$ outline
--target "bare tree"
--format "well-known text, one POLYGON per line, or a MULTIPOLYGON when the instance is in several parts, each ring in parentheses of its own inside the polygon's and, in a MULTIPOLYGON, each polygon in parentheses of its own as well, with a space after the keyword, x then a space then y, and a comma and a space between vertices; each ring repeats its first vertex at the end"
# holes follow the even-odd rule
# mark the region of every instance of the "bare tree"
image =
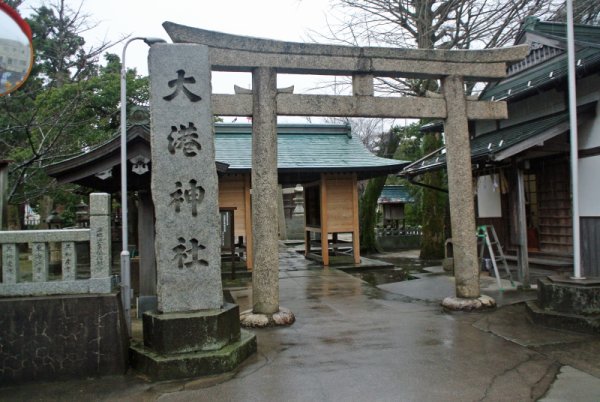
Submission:
MULTIPOLYGON (((600 24, 600 3, 596 0, 578 0, 573 3, 573 15, 575 23, 583 24, 596 25, 600 24)), ((551 19, 553 21, 562 22, 566 22, 566 4, 562 4, 551 19)))
MULTIPOLYGON (((386 46, 428 49, 479 49, 501 47, 513 41, 522 21, 529 16, 548 18, 555 14, 562 4, 562 0, 345 0, 332 0, 337 16, 328 21, 329 32, 316 35, 329 41, 356 46, 386 46)), ((429 90, 435 92, 440 88, 436 80, 420 80, 379 78, 376 83, 376 92, 404 96, 425 96, 429 90)), ((443 219, 433 219, 424 234, 421 258, 438 257, 443 247, 443 219)), ((361 198, 361 223, 373 224, 374 218, 365 214, 373 214, 374 209, 369 204, 375 202, 382 185, 380 186, 367 186, 361 198)), ((443 197, 424 194, 423 210, 442 213, 445 209, 443 197)), ((423 153, 428 153, 442 146, 442 137, 429 135, 423 142, 423 153)), ((436 187, 442 187, 443 178, 441 173, 424 179, 436 187)), ((361 241, 362 245, 368 244, 367 251, 373 251, 377 248, 375 242, 361 241)), ((369 227, 361 227, 361 234, 369 234, 373 229, 369 227)), ((469 93, 477 83, 469 83, 469 93)), ((399 136, 392 136, 389 140, 398 141, 399 136)), ((395 149, 394 144, 387 144, 388 148, 395 149)))
MULTIPOLYGON (((317 34, 329 41, 360 46, 386 46, 431 49, 478 49, 500 47, 508 44, 514 39, 522 21, 528 16, 536 16, 549 19, 563 4, 562 0, 396 0, 333 0, 334 8, 337 12, 333 20, 328 21, 328 32, 317 34)), ((427 90, 437 90, 437 82, 417 80, 387 80, 380 80, 376 89, 380 92, 407 95, 424 95, 427 90)))
MULTIPOLYGON (((350 126, 352 133, 357 136, 368 150, 373 153, 378 154, 383 146, 385 147, 385 141, 389 138, 385 134, 391 125, 393 125, 393 120, 377 118, 339 118, 327 118, 323 119, 328 123, 337 124, 344 124, 350 126)), ((394 154, 386 154, 384 155, 379 155, 387 158, 392 158, 394 154)))

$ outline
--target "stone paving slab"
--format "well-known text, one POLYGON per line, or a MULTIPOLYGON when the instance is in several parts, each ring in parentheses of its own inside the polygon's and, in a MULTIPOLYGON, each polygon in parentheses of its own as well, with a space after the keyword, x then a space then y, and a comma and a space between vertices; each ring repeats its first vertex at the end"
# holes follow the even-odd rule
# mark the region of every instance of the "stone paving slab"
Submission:
MULTIPOLYGON (((565 343, 554 345, 544 345, 532 348, 535 350, 565 365, 569 365, 596 377, 600 379, 600 359, 598 358, 600 349, 600 338, 596 336, 592 339, 586 339, 579 342, 565 343)), ((600 392, 597 399, 600 400, 600 392)))
POLYGON ((378 288, 392 293, 401 294, 416 299, 434 302, 441 302, 443 298, 455 294, 455 285, 454 278, 449 276, 440 276, 436 275, 408 281, 384 284, 378 286, 378 288))
POLYGON ((489 332, 522 346, 531 347, 537 347, 547 345, 567 344, 577 342, 592 341, 598 338, 591 335, 545 328, 540 331, 538 326, 532 323, 529 319, 522 304, 518 304, 505 307, 485 316, 473 324, 477 328, 483 331, 489 332))
POLYGON ((562 402, 567 401, 590 402, 597 402, 600 398, 600 379, 569 366, 563 366, 560 371, 555 382, 552 385, 547 395, 538 400, 541 402, 562 402))
MULTIPOLYGON (((122 376, 80 381, 67 381, 0 388, 0 401, 53 400, 168 401, 442 401, 529 401, 544 397, 548 400, 580 400, 563 396, 578 396, 578 387, 595 390, 600 381, 597 357, 600 351, 600 339, 581 338, 568 332, 561 335, 532 323, 528 330, 535 341, 530 347, 518 342, 526 329, 510 322, 521 318, 515 307, 502 307, 488 313, 444 313, 437 303, 381 290, 337 269, 307 270, 304 275, 298 270, 280 280, 280 303, 295 313, 297 320, 292 326, 253 330, 257 336, 258 352, 249 358, 235 371, 218 376, 165 382, 151 382, 132 373, 122 376), (571 376, 568 369, 561 370, 564 364, 588 375, 571 376)), ((438 275, 405 283, 417 286, 422 293, 434 294, 443 285, 452 290, 452 281, 434 282, 444 276, 438 275)), ((243 311, 251 302, 251 289, 237 287, 231 292, 243 311)), ((288 255, 282 260, 282 267, 292 257, 288 255)), ((302 261, 295 261, 294 266, 302 265, 302 261)))
MULTIPOLYGON (((419 300, 440 303, 446 296, 455 296, 455 281, 454 277, 447 274, 441 274, 428 272, 421 274, 412 275, 418 279, 407 281, 383 284, 377 286, 379 289, 396 294, 402 295, 419 300)), ((495 278, 483 276, 480 279, 481 293, 493 297, 499 306, 510 304, 527 300, 536 299, 535 292, 525 292, 517 291, 517 282, 513 288, 509 280, 501 279, 503 290, 499 289, 495 278)))

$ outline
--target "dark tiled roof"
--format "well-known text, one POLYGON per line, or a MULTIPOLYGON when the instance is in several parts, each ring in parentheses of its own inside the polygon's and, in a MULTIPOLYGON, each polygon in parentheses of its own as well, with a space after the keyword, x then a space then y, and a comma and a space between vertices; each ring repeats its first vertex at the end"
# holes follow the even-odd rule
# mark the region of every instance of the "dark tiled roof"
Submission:
MULTIPOLYGON (((532 63, 531 67, 516 72, 499 82, 490 84, 482 93, 480 98, 484 100, 503 100, 526 96, 530 93, 546 86, 550 86, 566 79, 568 69, 566 47, 566 31, 565 24, 542 22, 534 18, 528 18, 523 26, 521 33, 517 39, 516 44, 525 43, 528 32, 560 43, 560 49, 555 49, 550 55, 546 54, 541 57, 539 63, 532 63)), ((573 28, 575 32, 576 50, 575 55, 578 76, 584 76, 598 71, 600 67, 600 27, 587 25, 577 25, 573 28)), ((539 55, 532 55, 528 58, 537 58, 539 55)))
MULTIPOLYGON (((542 22, 530 16, 525 22, 514 44, 526 43, 528 34, 535 34, 534 41, 539 41, 552 44, 559 44, 546 53, 544 49, 538 48, 539 52, 535 54, 535 49, 521 65, 514 68, 508 77, 497 83, 490 84, 481 94, 480 99, 487 100, 504 100, 511 102, 523 97, 532 96, 545 87, 553 85, 566 79, 567 71, 567 53, 563 50, 566 45, 566 24, 542 22)), ((568 112, 561 112, 500 129, 471 139, 471 157, 474 162, 482 160, 493 161, 507 155, 512 151, 522 150, 531 144, 524 142, 537 137, 551 136, 560 132, 568 119, 568 112)), ((600 71, 600 26, 575 25, 577 73, 579 77, 600 71)), ((405 176, 415 176, 429 170, 440 169, 446 165, 445 149, 440 152, 412 163, 405 168, 401 174, 405 176)), ((585 112, 588 106, 578 108, 578 113, 585 112)))
MULTIPOLYGON (((541 21, 534 17, 528 17, 522 27, 521 33, 517 38, 516 42, 521 41, 523 36, 526 32, 535 32, 547 36, 559 37, 563 39, 567 37, 566 26, 564 23, 551 22, 541 21)), ((575 38, 577 41, 595 43, 600 43, 600 30, 598 26, 591 25, 575 24, 574 27, 575 38)))
MULTIPOLYGON (((493 160, 497 154, 521 143, 544 133, 562 123, 568 122, 569 116, 567 112, 560 113, 551 115, 494 131, 471 139, 471 159, 475 161, 484 159, 493 160)), ((445 166, 446 162, 445 152, 416 162, 403 170, 402 175, 409 176, 414 176, 430 170, 434 170, 445 166)))
POLYGON ((378 203, 410 203, 414 202, 414 199, 408 190, 407 186, 401 185, 385 185, 378 199, 378 203))
POLYGON ((569 117, 568 112, 559 113, 532 120, 498 130, 476 137, 471 140, 471 147, 472 157, 491 156, 507 149, 526 140, 537 136, 560 124, 568 121, 569 117))
MULTIPOLYGON (((545 63, 524 71, 517 75, 505 79, 496 85, 485 90, 481 96, 481 100, 504 100, 519 96, 521 97, 537 90, 546 85, 551 85, 566 78, 568 69, 567 62, 567 55, 565 53, 555 57, 552 61, 545 63)), ((578 74, 582 74, 586 75, 597 70, 600 65, 600 48, 592 47, 586 47, 578 50, 575 54, 578 74)))

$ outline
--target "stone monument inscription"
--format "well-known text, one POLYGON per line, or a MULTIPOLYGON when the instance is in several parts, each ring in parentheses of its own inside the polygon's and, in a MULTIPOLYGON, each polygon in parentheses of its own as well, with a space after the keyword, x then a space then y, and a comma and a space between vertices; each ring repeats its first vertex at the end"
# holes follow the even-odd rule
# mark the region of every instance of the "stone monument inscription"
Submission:
POLYGON ((152 191, 156 217, 156 240, 158 309, 162 313, 220 309, 223 304, 221 277, 219 218, 218 203, 218 183, 215 161, 213 119, 211 108, 210 69, 207 46, 186 44, 155 45, 150 50, 149 65, 151 81, 151 139, 153 170, 152 179, 152 191))

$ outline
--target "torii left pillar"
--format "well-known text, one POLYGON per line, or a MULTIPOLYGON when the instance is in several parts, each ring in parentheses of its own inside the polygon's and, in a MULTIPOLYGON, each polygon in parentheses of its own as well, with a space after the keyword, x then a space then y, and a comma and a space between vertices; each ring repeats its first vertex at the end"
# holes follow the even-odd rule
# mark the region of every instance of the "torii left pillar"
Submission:
POLYGON ((240 314, 241 325, 249 327, 264 327, 278 325, 290 325, 296 320, 292 312, 279 306, 279 276, 278 217, 277 124, 277 74, 274 68, 259 67, 254 69, 252 75, 252 95, 253 99, 252 118, 252 208, 253 251, 253 309, 240 314))

